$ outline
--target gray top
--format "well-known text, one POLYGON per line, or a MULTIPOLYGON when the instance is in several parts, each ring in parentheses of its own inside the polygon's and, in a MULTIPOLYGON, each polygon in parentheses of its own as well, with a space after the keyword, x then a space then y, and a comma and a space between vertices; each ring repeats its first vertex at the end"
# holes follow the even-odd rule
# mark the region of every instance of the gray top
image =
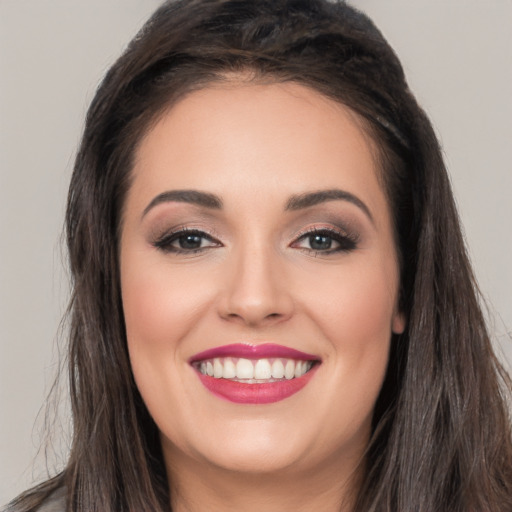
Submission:
MULTIPOLYGON (((54 491, 36 510, 36 512, 66 512, 66 487, 61 487, 54 491)), ((19 511, 19 507, 11 503, 10 505, 8 504, 4 507, 0 507, 0 512, 14 512, 19 511)))
POLYGON ((59 488, 52 494, 49 497, 43 504, 42 506, 37 509, 37 512, 66 512, 65 493, 65 488, 59 488))

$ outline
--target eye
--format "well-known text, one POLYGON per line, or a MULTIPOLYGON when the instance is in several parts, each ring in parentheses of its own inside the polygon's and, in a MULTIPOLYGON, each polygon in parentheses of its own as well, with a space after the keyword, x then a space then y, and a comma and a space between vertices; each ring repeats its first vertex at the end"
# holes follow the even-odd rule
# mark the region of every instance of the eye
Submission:
POLYGON ((328 254, 338 252, 347 252, 356 248, 357 244, 357 237, 353 235, 330 229, 312 229, 300 235, 292 245, 292 247, 311 251, 317 253, 323 253, 328 254))
POLYGON ((221 244, 211 236, 204 232, 199 230, 181 229, 181 230, 166 234, 157 240, 153 245, 157 248, 165 252, 184 253, 195 253, 206 249, 220 246, 221 244))

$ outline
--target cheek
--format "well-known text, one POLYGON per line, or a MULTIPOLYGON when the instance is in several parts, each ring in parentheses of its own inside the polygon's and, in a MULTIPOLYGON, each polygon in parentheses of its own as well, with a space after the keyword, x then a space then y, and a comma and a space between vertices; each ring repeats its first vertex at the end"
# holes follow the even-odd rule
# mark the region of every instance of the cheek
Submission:
POLYGON ((310 314, 327 333, 333 344, 341 349, 350 346, 356 351, 364 345, 378 343, 383 337, 387 339, 390 335, 396 310, 398 279, 398 272, 395 265, 388 262, 379 260, 362 265, 357 264, 341 267, 335 272, 316 272, 313 279, 310 278, 301 294, 304 302, 304 307, 308 308, 310 314))
POLYGON ((350 403, 362 414, 371 410, 379 392, 387 367, 393 320, 396 314, 396 303, 398 272, 395 265, 384 262, 376 261, 370 265, 358 266, 348 266, 338 272, 323 276, 317 272, 314 280, 302 294, 304 298, 303 307, 307 309, 308 315, 320 330, 322 338, 328 341, 328 350, 326 363, 330 365, 330 370, 339 386, 333 396, 333 401, 342 394, 346 399, 344 403, 350 403))
POLYGON ((121 262, 121 287, 128 348, 132 369, 137 386, 149 411, 159 426, 163 426, 180 438, 186 435, 182 424, 173 412, 180 409, 180 404, 193 402, 190 389, 182 377, 190 372, 184 352, 186 343, 181 342, 197 327, 199 318, 203 315, 211 293, 206 286, 199 286, 201 275, 183 270, 177 271, 160 258, 155 258, 146 252, 139 253, 132 251, 121 262))
POLYGON ((131 273, 129 269, 124 272, 124 278, 122 282, 122 291, 123 307, 128 338, 129 343, 144 343, 146 347, 163 342, 169 343, 170 325, 176 333, 180 326, 176 324, 176 319, 180 318, 180 314, 185 312, 183 301, 178 300, 177 292, 163 279, 158 279, 149 272, 145 271, 135 271, 131 273))
POLYGON ((198 316, 202 314, 211 294, 207 286, 201 286, 201 276, 196 272, 189 272, 185 269, 174 269, 162 262, 152 262, 150 257, 143 261, 132 258, 123 262, 121 270, 122 276, 122 300, 129 345, 142 344, 145 351, 158 350, 166 350, 178 348, 180 339, 195 325, 198 316))
MULTIPOLYGON (((186 362, 183 352, 183 340, 190 331, 194 329, 207 301, 207 288, 198 286, 196 274, 174 270, 161 258, 145 251, 127 251, 121 263, 121 287, 128 348, 133 374, 140 392, 150 411, 165 414, 169 405, 169 410, 177 407, 179 395, 182 399, 187 396, 188 391, 179 378, 177 370, 181 371, 186 362), (168 404, 164 407, 157 402, 163 390, 174 390, 174 393, 166 393, 165 400, 168 404)), ((172 418, 167 418, 165 422, 172 422, 172 418)))

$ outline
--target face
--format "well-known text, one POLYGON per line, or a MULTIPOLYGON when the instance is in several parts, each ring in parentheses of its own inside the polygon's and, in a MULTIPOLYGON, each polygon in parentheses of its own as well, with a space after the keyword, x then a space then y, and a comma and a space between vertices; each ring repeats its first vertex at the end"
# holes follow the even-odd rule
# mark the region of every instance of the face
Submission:
POLYGON ((373 409, 385 374, 392 332, 402 332, 405 323, 397 307, 399 276, 389 205, 381 185, 371 143, 352 111, 304 87, 294 84, 214 86, 191 94, 170 109, 146 135, 137 150, 132 185, 126 199, 120 250, 122 296, 129 352, 136 384, 160 431, 166 461, 251 472, 347 470, 359 460, 369 437, 373 409))

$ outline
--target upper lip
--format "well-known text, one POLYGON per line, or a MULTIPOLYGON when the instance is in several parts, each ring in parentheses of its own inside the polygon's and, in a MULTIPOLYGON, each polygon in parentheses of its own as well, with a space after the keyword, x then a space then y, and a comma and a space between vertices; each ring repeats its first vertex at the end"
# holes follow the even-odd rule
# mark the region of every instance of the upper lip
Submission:
POLYGON ((319 361, 320 357, 300 351, 292 348, 277 344, 269 343, 260 344, 256 345, 243 343, 236 343, 221 346, 206 350, 194 355, 189 359, 189 363, 192 363, 203 360, 224 357, 233 357, 251 359, 276 358, 284 358, 289 359, 319 361))

